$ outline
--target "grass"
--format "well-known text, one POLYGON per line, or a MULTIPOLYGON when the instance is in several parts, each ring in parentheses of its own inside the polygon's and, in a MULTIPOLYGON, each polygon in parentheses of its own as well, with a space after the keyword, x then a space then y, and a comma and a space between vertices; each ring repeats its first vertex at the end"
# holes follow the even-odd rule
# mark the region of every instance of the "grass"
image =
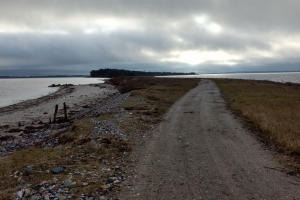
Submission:
POLYGON ((269 144, 274 144, 279 150, 291 155, 300 155, 300 85, 294 84, 286 84, 263 81, 237 80, 222 79, 215 79, 216 84, 224 95, 231 108, 245 118, 249 122, 250 122, 255 129, 259 130, 261 138, 269 144))
POLYGON ((131 91, 131 94, 127 101, 121 106, 132 113, 131 117, 121 123, 120 126, 123 131, 132 133, 133 132, 141 133, 147 131, 153 124, 157 124, 160 120, 161 122, 163 116, 170 107, 181 97, 190 90, 198 85, 200 79, 190 79, 168 78, 137 77, 120 77, 118 78, 110 79, 110 82, 117 86, 117 87, 121 93, 131 91))
MULTIPOLYGON (((23 182, 32 186, 45 181, 57 180, 59 182, 70 178, 70 173, 74 174, 75 171, 84 172, 85 176, 75 175, 72 176, 72 181, 77 183, 71 189, 75 191, 74 196, 79 196, 83 193, 93 196, 98 196, 102 186, 106 181, 110 174, 108 172, 99 174, 99 169, 113 167, 124 160, 124 152, 130 152, 132 141, 126 141, 114 139, 110 139, 110 135, 93 136, 90 132, 95 129, 95 125, 91 124, 91 119, 102 120, 114 120, 117 116, 113 114, 105 114, 92 118, 86 118, 74 122, 71 131, 61 134, 58 138, 60 146, 53 148, 42 149, 37 146, 24 149, 18 151, 0 159, 0 199, 13 199, 23 182), (65 171, 57 175, 49 173, 52 169, 57 166, 65 167, 65 171), (32 170, 29 173, 24 170, 28 166, 32 166, 32 170), (82 182, 89 182, 88 186, 82 187, 82 182)), ((118 127, 130 135, 139 134, 148 130, 151 125, 158 123, 171 105, 187 92, 198 84, 201 79, 183 79, 138 77, 132 78, 110 78, 111 83, 117 86, 121 93, 132 91, 128 100, 121 106, 132 114, 121 121, 118 127)), ((118 188, 113 189, 118 191, 118 188)))

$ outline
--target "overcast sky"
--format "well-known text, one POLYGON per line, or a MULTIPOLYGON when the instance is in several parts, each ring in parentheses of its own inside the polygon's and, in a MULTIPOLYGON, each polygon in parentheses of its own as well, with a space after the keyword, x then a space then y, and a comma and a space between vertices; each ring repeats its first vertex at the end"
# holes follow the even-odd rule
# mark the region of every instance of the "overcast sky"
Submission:
POLYGON ((46 0, 2 0, 0 8, 0 75, 44 75, 67 74, 89 74, 90 70, 102 68, 119 68, 132 70, 153 71, 167 71, 208 73, 238 71, 300 71, 300 0, 177 0, 46 0))

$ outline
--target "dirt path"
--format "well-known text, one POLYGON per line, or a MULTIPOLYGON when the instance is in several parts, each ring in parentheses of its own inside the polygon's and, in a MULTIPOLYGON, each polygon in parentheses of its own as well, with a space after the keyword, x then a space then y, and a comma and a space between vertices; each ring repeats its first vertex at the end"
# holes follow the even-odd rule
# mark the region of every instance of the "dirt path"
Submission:
POLYGON ((197 88, 192 90, 175 104, 169 111, 164 122, 160 124, 153 134, 145 144, 137 147, 131 155, 131 164, 132 176, 127 179, 119 198, 122 199, 232 199, 300 199, 300 182, 299 178, 288 175, 284 172, 280 172, 282 168, 269 151, 264 149, 254 136, 243 127, 226 108, 226 104, 222 98, 219 91, 212 81, 202 80, 197 88))

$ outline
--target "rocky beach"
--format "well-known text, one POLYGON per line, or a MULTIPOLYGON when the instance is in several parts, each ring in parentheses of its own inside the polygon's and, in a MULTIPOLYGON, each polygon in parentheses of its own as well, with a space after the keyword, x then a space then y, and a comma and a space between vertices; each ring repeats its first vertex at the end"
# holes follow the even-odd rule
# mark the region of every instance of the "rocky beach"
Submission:
MULTIPOLYGON (((63 86, 56 92, 47 96, 6 107, 0 109, 1 114, 0 119, 0 131, 1 129, 0 143, 1 147, 0 156, 3 157, 21 149, 32 146, 45 149, 54 148, 59 148, 60 143, 59 136, 71 130, 73 121, 106 114, 116 114, 120 116, 117 120, 121 120, 123 115, 129 114, 125 110, 117 107, 126 100, 130 93, 121 94, 112 86, 108 84, 92 84, 90 85, 68 86, 63 86), (54 110, 55 105, 59 105, 59 111, 57 117, 57 123, 53 123, 54 110), (67 106, 68 121, 64 121, 64 111, 62 108, 64 102, 67 106), (53 119, 51 124, 49 118, 53 119)), ((22 177, 32 173, 36 168, 31 165, 27 165, 22 171, 17 171, 10 175, 11 178, 18 179, 19 185, 19 189, 16 193, 16 199, 64 199, 74 197, 74 191, 69 189, 72 185, 77 184, 71 181, 73 175, 84 177, 87 172, 86 170, 80 171, 76 171, 59 166, 47 169, 46 172, 50 174, 58 174, 66 170, 70 176, 68 179, 60 181, 56 178, 49 180, 44 180, 40 183, 36 185, 28 184, 22 177)), ((90 122, 96 128, 90 133, 100 141, 93 140, 92 143, 99 143, 99 145, 107 143, 111 143, 111 140, 127 140, 127 135, 117 128, 115 123, 102 120, 91 119, 90 122), (110 138, 99 139, 97 136, 110 134, 110 138)), ((102 192, 96 195, 101 199, 106 199, 105 195, 114 185, 122 181, 125 178, 121 172, 121 166, 113 166, 105 159, 103 164, 108 167, 97 169, 97 173, 92 175, 99 178, 104 173, 115 172, 105 179, 108 184, 102 186, 102 192)), ((78 199, 89 199, 83 193, 78 199)), ((87 186, 89 182, 82 182, 82 187, 87 186)), ((127 155, 125 151, 124 156, 127 155)))
POLYGON ((68 117, 71 121, 77 119, 90 115, 95 112, 107 112, 119 103, 116 99, 120 98, 117 90, 113 86, 106 84, 94 84, 90 85, 64 86, 54 93, 40 98, 26 101, 6 107, 0 108, 0 136, 1 148, 0 157, 4 156, 14 151, 23 147, 39 143, 41 143, 45 146, 55 146, 57 141, 55 140, 50 144, 44 144, 43 141, 48 138, 58 133, 70 128, 70 121, 54 124, 50 124, 50 119, 53 120, 55 105, 58 105, 58 112, 57 119, 63 121, 64 117, 63 103, 66 103, 68 117), (97 109, 93 108, 98 105, 97 109))

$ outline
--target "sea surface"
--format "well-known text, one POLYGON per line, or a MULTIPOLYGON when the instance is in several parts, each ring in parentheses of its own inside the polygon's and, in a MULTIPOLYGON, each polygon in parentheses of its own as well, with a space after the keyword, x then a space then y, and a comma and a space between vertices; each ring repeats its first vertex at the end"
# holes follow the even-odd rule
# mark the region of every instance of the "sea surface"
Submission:
POLYGON ((21 102, 26 100, 38 98, 47 95, 56 91, 60 88, 56 87, 48 87, 49 85, 56 84, 72 84, 77 85, 97 83, 103 83, 105 79, 97 78, 85 78, 81 77, 77 78, 67 78, 11 78, 0 79, 0 107, 3 107, 21 102))
POLYGON ((202 74, 196 75, 176 76, 171 76, 174 77, 186 77, 195 78, 193 77, 202 78, 221 78, 238 79, 257 80, 265 80, 277 82, 281 82, 285 83, 287 82, 296 83, 300 83, 300 72, 283 72, 281 73, 245 73, 219 74, 202 74))

